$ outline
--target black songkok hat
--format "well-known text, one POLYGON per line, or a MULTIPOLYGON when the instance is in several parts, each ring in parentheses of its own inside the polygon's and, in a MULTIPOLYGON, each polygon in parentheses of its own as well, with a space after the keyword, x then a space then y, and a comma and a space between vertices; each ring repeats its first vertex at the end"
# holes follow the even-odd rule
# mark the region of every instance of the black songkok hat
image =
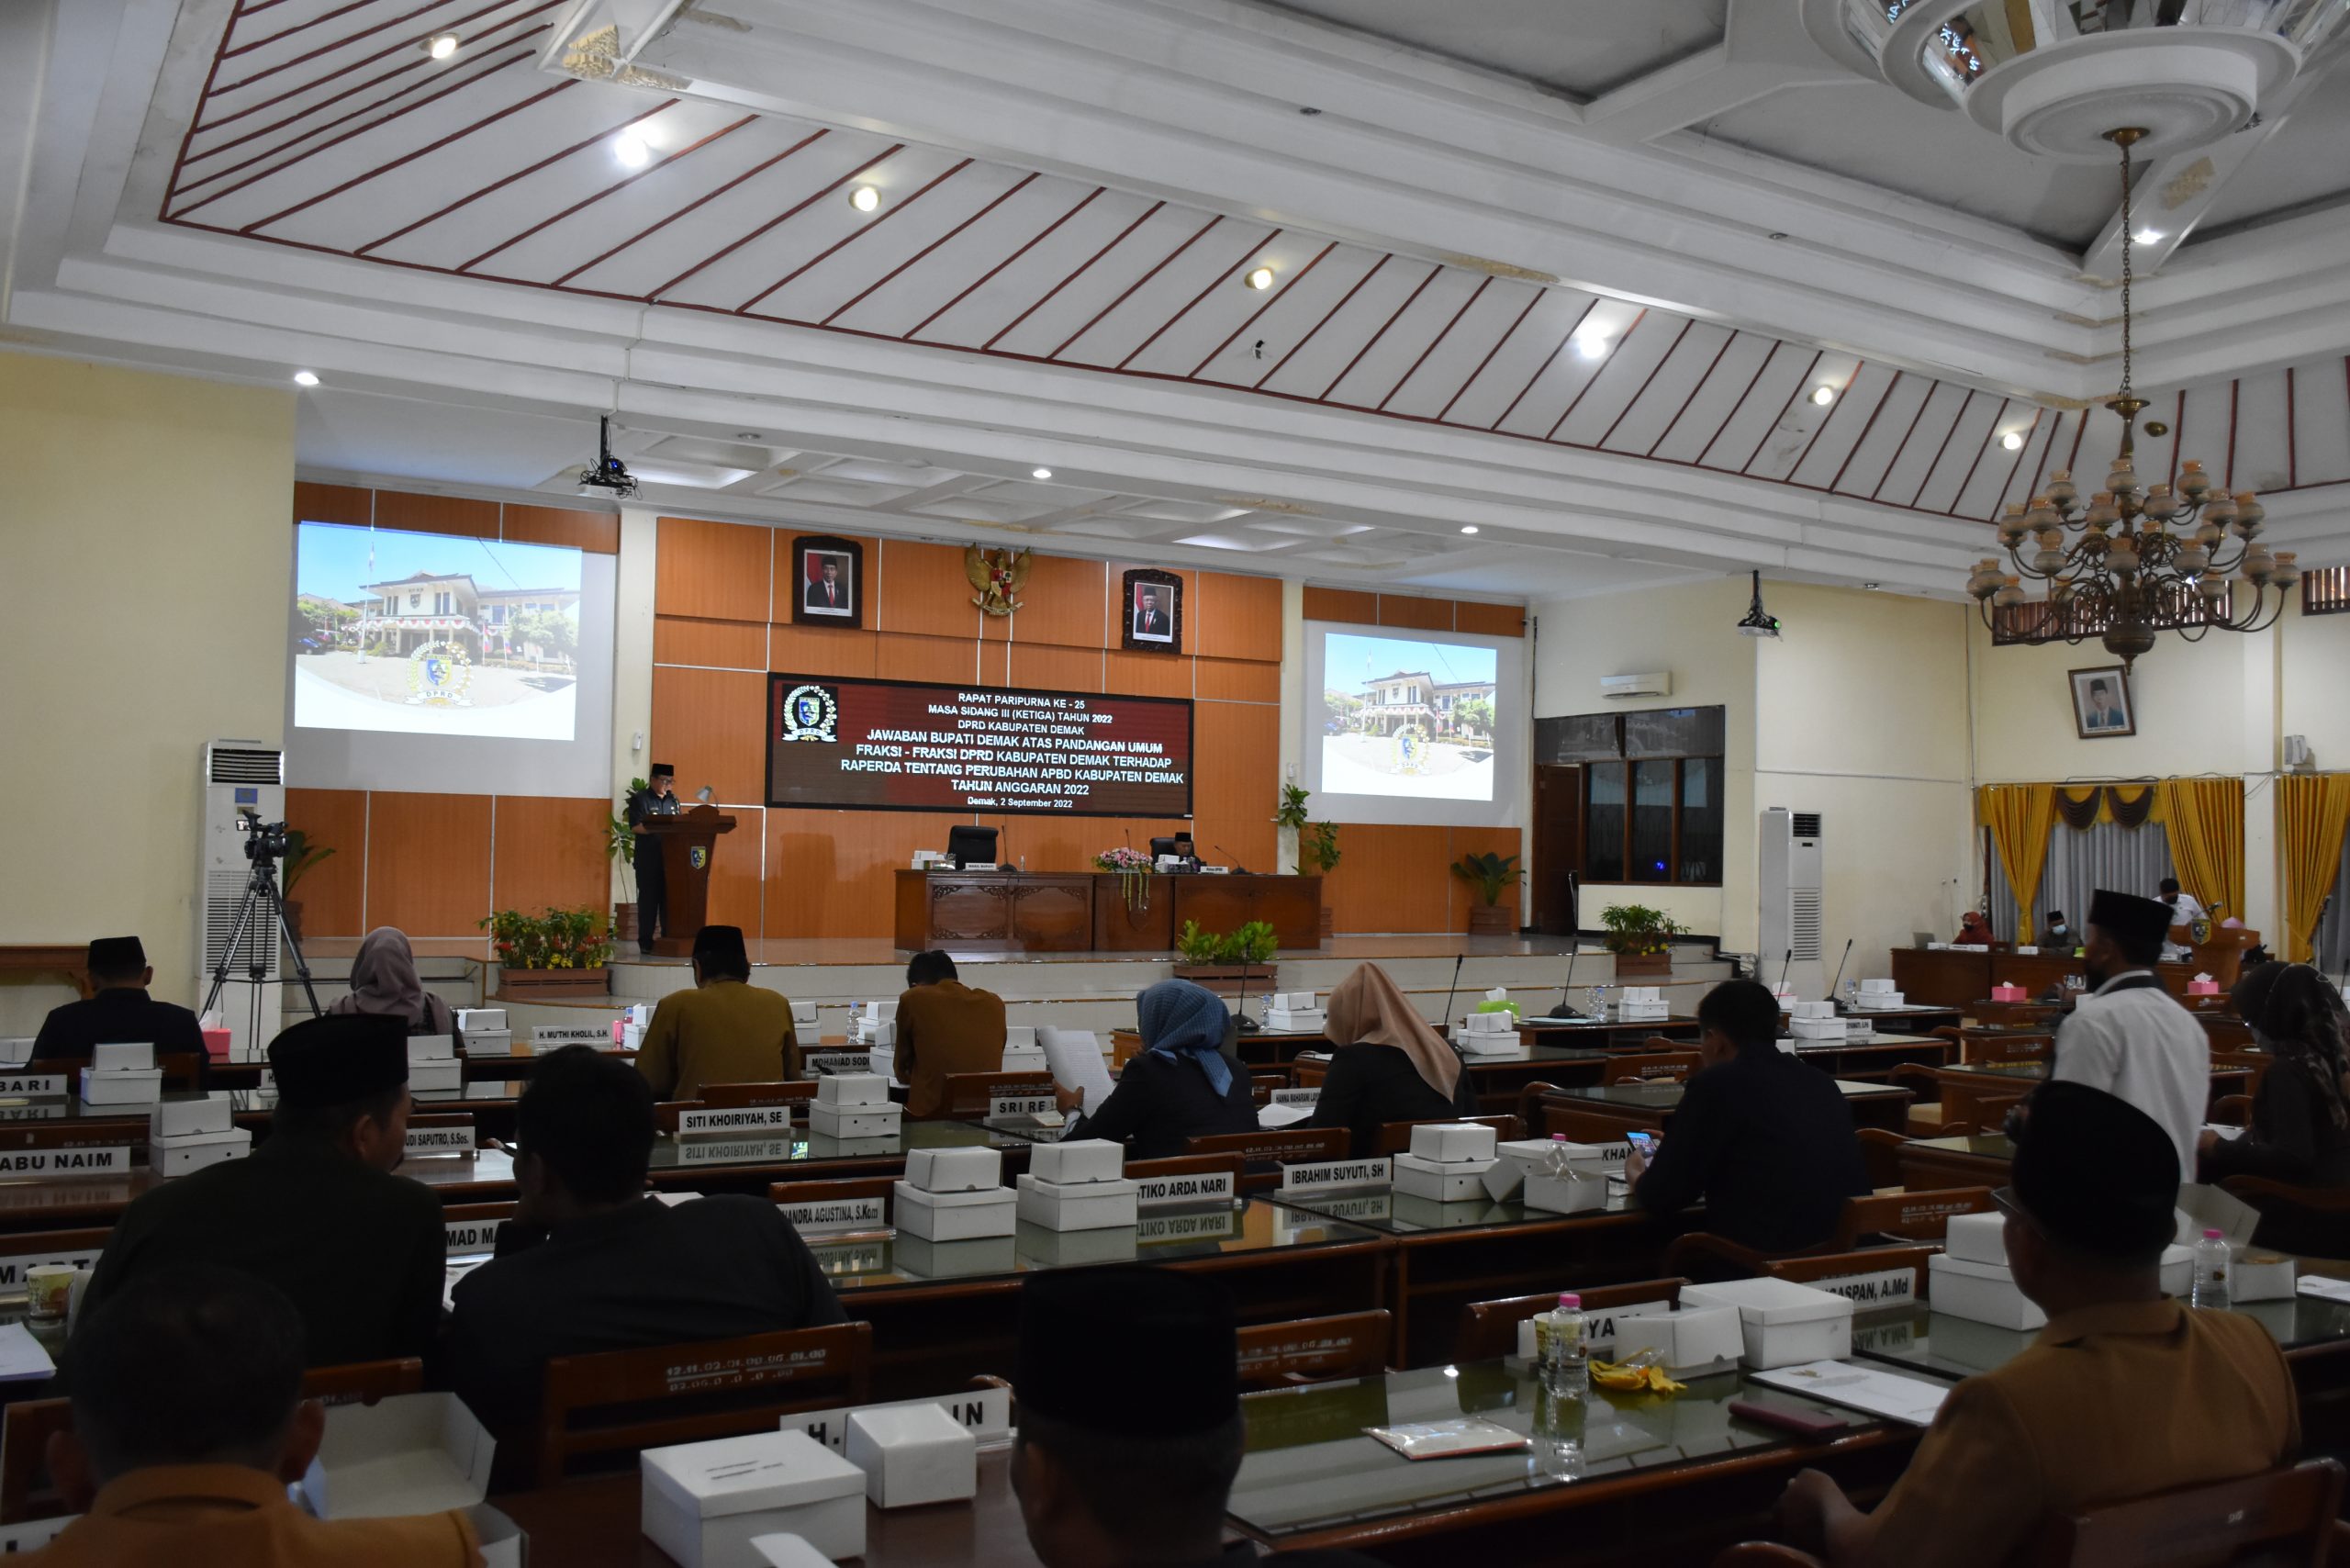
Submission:
POLYGON ((1145 1267, 1110 1267, 1042 1271, 1024 1276, 1013 1383, 1019 1405, 1083 1431, 1138 1439, 1192 1436, 1214 1429, 1234 1418, 1239 1407, 1235 1306, 1225 1286, 1199 1275, 1145 1267), (1118 1374, 1105 1377, 1103 1368, 1115 1365, 1118 1374))
POLYGON ((2045 1236, 2068 1250, 2124 1264, 2154 1261, 2176 1236, 2175 1206, 2180 1177, 2177 1151, 2169 1135, 2145 1113, 2120 1098, 2084 1084, 2061 1081, 2045 1084, 2034 1093, 2017 1136, 2010 1187, 2001 1195, 2045 1236))
POLYGON ((671 765, 662 764, 655 764, 651 767, 648 776, 649 780, 666 777, 674 778, 675 769, 671 765))
POLYGON ((691 947, 691 957, 698 961, 716 960, 747 968, 748 960, 744 937, 740 926, 726 924, 704 925, 696 932, 691 947))
POLYGON ((118 974, 141 969, 148 964, 140 938, 135 935, 95 938, 89 943, 85 961, 88 969, 104 974, 118 974))
POLYGON ((2096 890, 2087 922, 2121 940, 2158 941, 2165 937, 2177 916, 2174 907, 2161 902, 2103 889, 2096 890))
POLYGON ((278 1034, 267 1051, 281 1104, 293 1109, 325 1108, 364 1100, 406 1084, 408 1079, 408 1021, 395 1014, 328 1014, 301 1022, 278 1034))

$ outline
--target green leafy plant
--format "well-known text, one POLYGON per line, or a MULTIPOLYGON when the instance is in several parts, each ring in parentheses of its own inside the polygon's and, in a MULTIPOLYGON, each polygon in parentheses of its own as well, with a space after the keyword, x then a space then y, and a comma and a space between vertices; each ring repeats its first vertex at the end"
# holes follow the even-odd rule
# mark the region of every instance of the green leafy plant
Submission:
POLYGON ((1299 858, 1301 870, 1310 865, 1315 871, 1326 874, 1334 869, 1340 860, 1337 823, 1315 821, 1301 834, 1299 858))
POLYGON ((610 817, 607 825, 607 851, 609 858, 632 869, 637 835, 633 832, 625 816, 626 799, 650 788, 645 779, 640 777, 632 779, 622 801, 621 810, 610 817))
POLYGON ((501 968, 530 969, 588 969, 602 966, 609 961, 613 947, 603 913, 585 905, 576 908, 549 908, 533 916, 516 910, 500 910, 476 923, 491 933, 495 956, 501 968))
POLYGON ((1495 719, 1491 700, 1482 697, 1470 697, 1460 700, 1452 711, 1455 732, 1487 735, 1494 734, 1495 719))
POLYGON ((299 880, 321 861, 336 853, 333 847, 311 845, 304 832, 299 829, 289 829, 286 834, 287 848, 281 875, 284 894, 290 897, 299 880))
POLYGON ((1606 906, 1600 916, 1606 932, 1603 945, 1613 954, 1635 956, 1670 952, 1670 938, 1679 933, 1679 927, 1660 910, 1635 904, 1606 906))
POLYGON ((1218 935, 1202 930, 1194 920, 1186 920, 1175 944, 1179 954, 1187 964, 1203 966, 1214 964, 1221 960, 1225 938, 1218 935))
POLYGON ((1225 963, 1261 964, 1270 960, 1278 950, 1277 932, 1270 923, 1253 920, 1225 937, 1220 956, 1225 963))
POLYGON ((1489 905, 1498 904, 1504 889, 1521 881, 1521 873, 1516 865, 1516 857, 1504 857, 1493 852, 1466 855, 1450 868, 1455 875, 1476 885, 1482 903, 1489 905))
POLYGON ((1307 802, 1310 792, 1293 784, 1284 784, 1282 788, 1281 804, 1273 820, 1278 828, 1290 830, 1304 830, 1308 823, 1307 802))

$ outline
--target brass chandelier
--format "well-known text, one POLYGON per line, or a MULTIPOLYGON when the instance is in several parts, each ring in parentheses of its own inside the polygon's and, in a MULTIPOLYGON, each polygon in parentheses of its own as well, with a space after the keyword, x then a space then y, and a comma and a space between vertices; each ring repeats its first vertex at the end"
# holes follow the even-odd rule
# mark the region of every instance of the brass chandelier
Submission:
POLYGON ((1966 583, 1986 625, 2016 642, 2078 644, 2095 635, 2126 669, 2167 630, 2198 642, 2213 627, 2247 633, 2274 624, 2300 574, 2291 552, 2272 553, 2258 541, 2265 511, 2252 489, 2230 496, 2192 459, 2179 464, 2176 482, 2141 486, 2133 465, 2136 417, 2149 406, 2132 391, 2131 147, 2146 132, 2125 127, 2105 134, 2121 151, 2122 368, 2119 392, 2104 403, 2123 423, 2121 442, 2104 489, 2090 495, 2086 508, 2068 471, 2053 472, 2046 489, 2025 504, 2009 504, 1997 529, 2011 571, 1995 556, 1980 559, 1966 583), (2036 621, 2020 613, 2026 577, 2046 584, 2044 608, 2036 621), (2233 588, 2239 583, 2252 590, 2249 607, 2239 615, 2233 588))

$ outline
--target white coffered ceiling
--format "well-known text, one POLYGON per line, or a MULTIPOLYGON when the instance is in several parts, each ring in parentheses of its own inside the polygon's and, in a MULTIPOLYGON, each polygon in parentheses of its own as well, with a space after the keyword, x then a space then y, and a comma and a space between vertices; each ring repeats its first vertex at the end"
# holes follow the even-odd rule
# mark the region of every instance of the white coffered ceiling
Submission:
MULTIPOLYGON (((328 381, 305 398, 298 448, 307 471, 513 493, 566 489, 603 409, 655 504, 714 515, 1008 543, 1519 597, 1580 593, 1746 567, 1953 592, 1998 511, 2053 468, 2105 461, 2112 420, 2077 410, 2116 376, 2112 295, 2096 281, 2115 198, 2109 173, 2042 163, 1818 55, 1785 0, 1306 0, 1283 7, 1209 0, 35 0, 0 11, 0 100, 33 109, 0 132, 0 171, 24 175, 0 311, 20 344, 271 380, 304 364, 328 381), (419 46, 444 28, 464 41, 445 62, 419 46)), ((2272 532, 2315 561, 2350 554, 2333 502, 2350 473, 2350 77, 2340 67, 2208 167, 2149 170, 2181 215, 2141 294, 2139 379, 2180 433, 2143 443, 2140 468, 2188 456, 2271 494, 2272 532)))

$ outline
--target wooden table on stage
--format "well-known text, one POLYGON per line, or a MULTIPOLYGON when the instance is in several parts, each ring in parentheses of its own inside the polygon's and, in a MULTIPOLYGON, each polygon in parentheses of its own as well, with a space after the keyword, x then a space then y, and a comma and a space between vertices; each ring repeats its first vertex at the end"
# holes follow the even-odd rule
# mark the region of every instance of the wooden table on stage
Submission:
POLYGON ((1115 874, 1097 872, 907 870, 895 873, 895 943, 902 950, 941 947, 1015 952, 1169 952, 1187 920, 1206 930, 1225 934, 1254 920, 1271 924, 1282 949, 1314 949, 1321 943, 1322 878, 1245 873, 1153 875, 1146 905, 1129 909, 1115 874))
MULTIPOLYGON (((1982 952, 1895 947, 1891 954, 1891 974, 1908 1002, 1957 1009, 1976 1016, 1975 1004, 1991 995, 1994 984, 2010 983, 2021 986, 2034 1000, 2069 976, 2084 974, 2083 960, 2071 954, 2046 950, 2030 954, 2003 949, 1982 952)), ((2190 961, 2157 963, 2154 971, 2173 995, 2185 1001, 2188 984, 2199 972, 2212 972, 2224 992, 2232 983, 2244 946, 2259 938, 2256 932, 2215 929, 2211 943, 2197 948, 2190 961)))
MULTIPOLYGON (((1561 1090, 1557 1095, 1546 1097, 1546 1105, 1606 1117, 1632 1128, 1666 1129, 1686 1087, 1682 1083, 1653 1082, 1561 1090)), ((1913 1098, 1911 1092, 1884 1084, 1837 1080, 1852 1114, 1855 1126, 1906 1132, 1908 1109, 1913 1098)), ((1529 1136, 1542 1137, 1542 1129, 1529 1129, 1529 1136)))

